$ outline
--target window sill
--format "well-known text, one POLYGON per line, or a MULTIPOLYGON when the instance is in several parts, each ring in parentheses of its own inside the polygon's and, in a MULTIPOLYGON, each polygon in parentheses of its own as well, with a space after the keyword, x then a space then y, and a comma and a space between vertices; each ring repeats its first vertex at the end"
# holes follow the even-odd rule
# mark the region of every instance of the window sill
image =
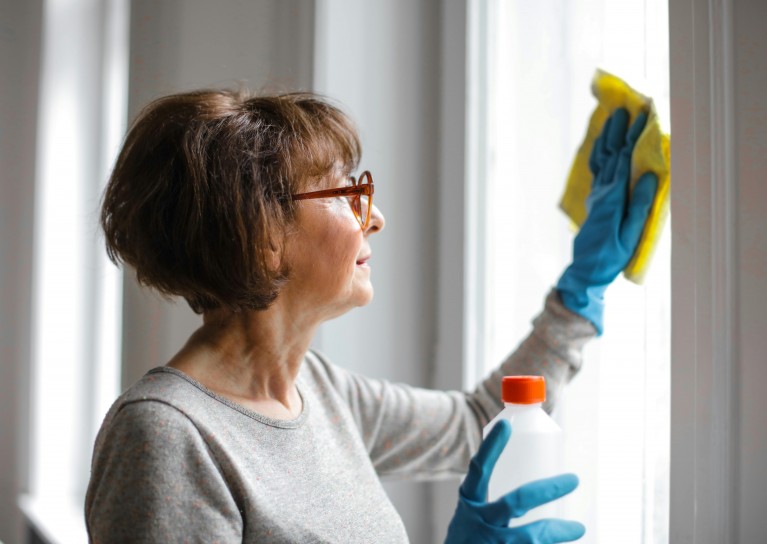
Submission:
POLYGON ((29 495, 21 495, 18 500, 18 505, 28 522, 43 539, 50 544, 82 544, 88 541, 82 505, 74 501, 72 497, 37 497, 29 495))

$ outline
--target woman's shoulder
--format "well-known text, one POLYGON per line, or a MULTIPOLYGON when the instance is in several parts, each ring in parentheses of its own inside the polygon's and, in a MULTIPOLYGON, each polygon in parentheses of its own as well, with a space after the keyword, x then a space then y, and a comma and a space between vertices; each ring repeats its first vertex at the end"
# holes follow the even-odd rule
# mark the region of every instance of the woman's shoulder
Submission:
POLYGON ((389 381, 366 376, 334 364, 321 352, 312 349, 307 352, 302 371, 301 377, 304 383, 309 382, 310 387, 314 390, 323 392, 325 396, 337 394, 347 404, 355 406, 361 401, 377 402, 383 389, 391 385, 389 381))
POLYGON ((121 393, 113 403, 110 412, 125 405, 143 401, 158 401, 172 404, 174 399, 182 396, 184 390, 189 390, 189 385, 177 377, 173 371, 169 372, 167 367, 155 367, 121 393))
POLYGON ((123 406, 128 404, 157 402, 179 408, 197 400, 204 398, 208 393, 203 386, 182 372, 171 367, 164 366, 153 368, 121 394, 115 402, 116 406, 123 406))
POLYGON ((168 423, 175 421, 184 424, 191 414, 199 410, 199 405, 205 403, 206 394, 201 386, 178 371, 169 367, 158 367, 151 370, 126 390, 117 398, 104 418, 101 429, 102 433, 109 428, 125 426, 139 430, 145 426, 156 426, 160 420, 168 423))
POLYGON ((306 354, 300 376, 304 382, 311 382, 313 387, 321 389, 333 389, 339 391, 345 391, 353 379, 353 374, 344 368, 336 366, 330 361, 326 355, 314 349, 310 349, 306 354))

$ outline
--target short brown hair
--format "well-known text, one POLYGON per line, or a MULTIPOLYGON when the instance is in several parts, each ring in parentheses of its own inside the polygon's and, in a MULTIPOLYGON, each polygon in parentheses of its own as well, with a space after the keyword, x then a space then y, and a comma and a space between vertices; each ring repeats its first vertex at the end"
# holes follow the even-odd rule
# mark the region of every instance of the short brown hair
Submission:
POLYGON ((306 92, 257 97, 243 91, 203 90, 172 95, 155 100, 141 111, 128 133, 104 194, 101 217, 108 255, 114 263, 123 262, 135 268, 138 281, 168 296, 183 296, 196 313, 224 306, 236 310, 265 310, 276 297, 290 272, 284 267, 274 271, 273 263, 295 218, 295 207, 290 197, 340 167, 348 174, 357 166, 361 152, 358 135, 349 118, 340 109, 321 97, 306 92))

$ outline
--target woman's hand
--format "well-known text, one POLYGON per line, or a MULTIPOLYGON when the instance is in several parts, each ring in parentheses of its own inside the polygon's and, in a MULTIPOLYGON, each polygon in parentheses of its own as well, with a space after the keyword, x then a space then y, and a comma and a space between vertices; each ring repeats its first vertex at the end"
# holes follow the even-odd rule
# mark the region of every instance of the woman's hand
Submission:
POLYGON ((557 499, 573 491, 578 486, 578 478, 573 474, 566 474, 526 484, 493 502, 486 502, 488 483, 494 467, 511 434, 511 425, 502 419, 491 431, 470 463, 469 471, 460 489, 457 508, 449 527, 445 544, 511 544, 515 543, 550 544, 578 540, 585 532, 584 526, 577 522, 554 519, 539 520, 523 526, 512 528, 508 527, 510 520, 521 516, 531 509, 557 499))
POLYGON ((631 158, 634 147, 646 124, 647 114, 641 113, 627 131, 629 116, 625 109, 617 109, 607 121, 592 150, 589 165, 593 175, 592 189, 587 201, 588 215, 574 241, 572 264, 565 271, 557 285, 563 304, 569 309, 591 321, 600 335, 603 330, 604 293, 607 287, 626 266, 635 252, 654 198, 658 183, 657 176, 651 173, 644 174, 637 182, 629 197, 629 187, 631 158))

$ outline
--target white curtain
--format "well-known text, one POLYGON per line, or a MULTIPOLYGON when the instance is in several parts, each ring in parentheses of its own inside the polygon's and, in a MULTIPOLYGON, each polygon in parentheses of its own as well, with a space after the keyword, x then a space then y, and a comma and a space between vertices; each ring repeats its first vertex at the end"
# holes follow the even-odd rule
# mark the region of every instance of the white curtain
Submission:
MULTIPOLYGON (((573 234, 557 204, 576 149, 582 140, 594 102, 589 86, 596 67, 608 70, 655 99, 664 128, 669 131, 668 43, 667 6, 663 0, 633 0, 619 3, 602 0, 530 2, 504 0, 482 3, 487 11, 485 121, 487 171, 485 176, 486 266, 483 282, 487 369, 495 365, 530 331, 530 319, 541 309, 544 295, 555 283, 569 261, 573 234)), ((582 485, 567 502, 567 515, 588 525, 584 542, 658 543, 668 541, 669 378, 670 328, 670 236, 665 232, 644 286, 639 287, 621 278, 608 290, 604 335, 587 349, 584 369, 567 390, 566 398, 554 413, 567 434, 566 468, 580 474, 582 485)))

